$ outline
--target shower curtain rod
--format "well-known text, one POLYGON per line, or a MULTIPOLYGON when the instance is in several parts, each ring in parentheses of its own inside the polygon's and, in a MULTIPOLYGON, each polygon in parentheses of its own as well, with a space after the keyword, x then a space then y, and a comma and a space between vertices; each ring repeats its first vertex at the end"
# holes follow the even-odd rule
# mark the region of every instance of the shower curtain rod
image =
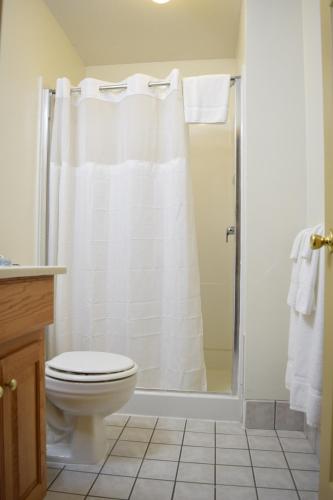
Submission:
MULTIPOLYGON (((105 90, 126 90, 127 88, 127 84, 114 84, 110 85, 101 85, 99 88, 100 91, 105 90)), ((170 82, 168 81, 159 81, 155 82, 151 81, 147 83, 149 87, 170 86, 170 82)), ((241 76, 239 75, 235 75, 230 78, 231 85, 235 83, 235 81, 241 78, 241 76)), ((79 87, 72 87, 71 89, 71 93, 79 93, 81 92, 81 88, 79 87)), ((56 93, 56 89, 50 89, 50 93, 54 94, 56 93)))

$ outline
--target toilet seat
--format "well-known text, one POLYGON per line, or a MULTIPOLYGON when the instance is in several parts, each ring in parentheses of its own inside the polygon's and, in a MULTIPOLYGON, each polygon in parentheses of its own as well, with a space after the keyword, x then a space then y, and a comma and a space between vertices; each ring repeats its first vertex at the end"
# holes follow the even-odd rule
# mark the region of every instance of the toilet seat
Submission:
POLYGON ((131 376, 136 373, 138 368, 136 364, 129 358, 119 354, 105 352, 85 351, 73 351, 63 353, 46 362, 45 369, 46 376, 56 379, 72 382, 103 382, 123 379, 131 376))

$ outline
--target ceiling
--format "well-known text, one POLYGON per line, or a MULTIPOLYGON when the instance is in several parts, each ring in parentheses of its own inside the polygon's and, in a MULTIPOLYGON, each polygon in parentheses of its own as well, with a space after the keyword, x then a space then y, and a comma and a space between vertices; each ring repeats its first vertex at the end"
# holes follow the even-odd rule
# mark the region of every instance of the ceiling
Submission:
POLYGON ((195 59, 234 58, 236 53, 240 14, 242 0, 172 0, 166 4, 160 5, 148 0, 44 0, 78 52, 85 65, 123 64, 127 63, 195 59))

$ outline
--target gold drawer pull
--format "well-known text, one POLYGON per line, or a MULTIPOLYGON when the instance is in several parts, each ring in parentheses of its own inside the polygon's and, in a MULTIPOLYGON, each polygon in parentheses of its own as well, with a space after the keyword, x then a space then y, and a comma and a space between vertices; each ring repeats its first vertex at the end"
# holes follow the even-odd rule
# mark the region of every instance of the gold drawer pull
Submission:
POLYGON ((11 391, 15 391, 17 387, 17 381, 14 379, 12 379, 7 383, 4 385, 9 388, 11 391))
POLYGON ((4 393, 4 389, 1 385, 0 387, 0 399, 3 397, 4 393))

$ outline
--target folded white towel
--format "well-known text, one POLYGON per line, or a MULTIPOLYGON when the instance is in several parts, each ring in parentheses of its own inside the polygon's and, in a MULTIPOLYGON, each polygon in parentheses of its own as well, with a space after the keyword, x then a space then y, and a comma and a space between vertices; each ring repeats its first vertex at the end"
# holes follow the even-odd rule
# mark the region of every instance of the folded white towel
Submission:
POLYGON ((220 75, 207 75, 184 78, 183 83, 185 121, 188 123, 225 123, 227 119, 228 111, 229 94, 230 84, 230 75, 220 75))

